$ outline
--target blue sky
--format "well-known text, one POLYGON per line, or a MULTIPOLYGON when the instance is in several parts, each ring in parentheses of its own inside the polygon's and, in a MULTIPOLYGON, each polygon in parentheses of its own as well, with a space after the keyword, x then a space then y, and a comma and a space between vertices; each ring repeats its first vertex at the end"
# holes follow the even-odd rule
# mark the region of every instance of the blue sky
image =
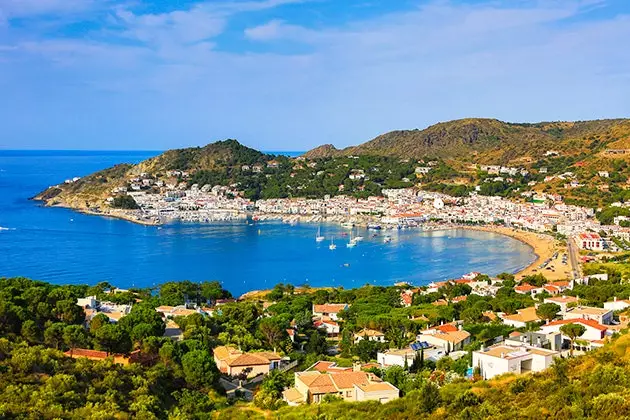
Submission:
POLYGON ((437 122, 466 117, 491 117, 509 121, 576 120, 630 116, 630 1, 624 0, 223 0, 202 1, 186 0, 0 0, 0 149, 162 149, 198 145, 225 138, 235 138, 248 145, 265 150, 304 150, 328 142, 340 147, 360 143, 393 129, 423 128, 437 122))

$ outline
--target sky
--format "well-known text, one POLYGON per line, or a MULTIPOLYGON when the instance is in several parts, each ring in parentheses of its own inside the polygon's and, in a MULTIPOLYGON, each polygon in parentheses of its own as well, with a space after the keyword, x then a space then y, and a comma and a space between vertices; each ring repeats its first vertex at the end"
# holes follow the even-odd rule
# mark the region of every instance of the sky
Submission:
POLYGON ((596 119, 630 117, 630 0, 210 0, 0 0, 0 149, 114 149, 155 150, 202 145, 229 137, 260 150, 305 150, 329 142, 339 147, 362 143, 390 130, 424 128, 441 121, 470 117, 485 117, 517 122, 596 119))

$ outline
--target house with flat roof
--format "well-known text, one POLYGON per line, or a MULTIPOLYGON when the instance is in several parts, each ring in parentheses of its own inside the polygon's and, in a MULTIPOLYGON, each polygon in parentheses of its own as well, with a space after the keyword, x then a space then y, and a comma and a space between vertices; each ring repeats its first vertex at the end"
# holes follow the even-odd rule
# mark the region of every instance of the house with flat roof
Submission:
POLYGON ((630 305, 630 299, 622 299, 620 300, 615 297, 613 301, 605 302, 604 305, 604 309, 615 311, 621 311, 627 309, 630 305))
POLYGON ((473 359, 472 364, 474 368, 479 368, 481 376, 485 379, 489 379, 499 375, 508 373, 519 374, 531 372, 538 372, 548 368, 552 365, 554 358, 559 357, 560 353, 556 351, 524 345, 514 346, 501 343, 485 349, 473 352, 473 359))
POLYGON ((399 398, 399 390, 389 382, 385 382, 371 373, 353 370, 331 373, 324 373, 317 371, 295 372, 295 386, 284 391, 283 398, 289 405, 297 405, 303 403, 320 403, 326 395, 330 395, 341 398, 345 401, 353 402, 374 400, 383 403, 399 398))
POLYGON ((580 319, 593 320, 600 324, 607 325, 612 324, 613 318, 613 311, 609 309, 593 307, 583 306, 578 306, 576 307, 568 308, 563 315, 563 319, 568 320, 576 319, 580 319))
POLYGON ((244 374, 250 377, 256 376, 262 374, 268 374, 271 370, 279 368, 281 363, 282 357, 275 353, 269 352, 259 352, 245 353, 233 347, 227 346, 218 346, 213 351, 214 360, 221 373, 231 376, 244 374))

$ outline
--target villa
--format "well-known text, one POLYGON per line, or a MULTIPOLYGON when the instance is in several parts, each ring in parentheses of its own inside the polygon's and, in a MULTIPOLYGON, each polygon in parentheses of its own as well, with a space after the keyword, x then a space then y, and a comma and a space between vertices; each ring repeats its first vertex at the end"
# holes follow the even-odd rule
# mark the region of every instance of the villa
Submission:
POLYGON ((583 306, 576 306, 578 307, 568 308, 565 312, 563 318, 564 320, 580 319, 593 320, 600 324, 607 325, 612 324, 613 318, 613 312, 612 310, 600 308, 583 306))
MULTIPOLYGON (((607 327, 593 320, 587 319, 567 319, 554 321, 540 327, 540 331, 544 333, 554 333, 561 332, 560 328, 565 325, 570 324, 579 324, 585 327, 585 332, 579 338, 582 340, 590 342, 592 347, 599 347, 603 345, 603 341, 607 333, 607 327)), ((563 335, 564 342, 568 342, 570 338, 563 335)))
POLYGON ((577 305, 579 301, 579 298, 571 296, 552 296, 554 297, 545 298, 543 303, 551 303, 555 304, 559 306, 562 313, 566 312, 568 308, 568 305, 577 305))
POLYGON ((461 324, 459 327, 452 324, 446 324, 424 330, 417 337, 417 341, 422 342, 426 342, 431 345, 445 349, 448 352, 462 350, 464 346, 470 343, 471 338, 471 334, 461 328, 461 324))
POLYGON ((335 321, 339 320, 338 319, 338 313, 349 308, 348 304, 326 304, 318 305, 314 304, 312 312, 313 312, 313 316, 322 318, 323 317, 328 317, 335 321))
POLYGON ((555 358, 560 356, 560 352, 524 345, 513 346, 501 343, 488 348, 473 352, 473 359, 472 364, 474 368, 479 368, 481 375, 484 379, 489 379, 499 375, 509 373, 520 374, 530 372, 539 372, 551 366, 555 358))
POLYGON ((345 401, 354 402, 374 400, 383 403, 399 398, 399 390, 388 382, 384 382, 371 373, 353 370, 333 373, 324 373, 317 371, 295 372, 295 386, 284 391, 283 398, 289 405, 297 405, 303 403, 320 403, 325 396, 329 395, 341 398, 345 401))
POLYGON ((385 342, 385 335, 381 332, 376 330, 368 329, 364 329, 359 332, 354 334, 354 342, 357 343, 360 341, 365 339, 370 341, 381 342, 381 343, 385 342))
POLYGON ((265 352, 245 353, 235 348, 228 346, 218 346, 213 350, 214 360, 220 371, 226 375, 233 376, 244 374, 249 377, 253 377, 262 374, 268 374, 271 370, 279 368, 282 358, 277 353, 265 352))

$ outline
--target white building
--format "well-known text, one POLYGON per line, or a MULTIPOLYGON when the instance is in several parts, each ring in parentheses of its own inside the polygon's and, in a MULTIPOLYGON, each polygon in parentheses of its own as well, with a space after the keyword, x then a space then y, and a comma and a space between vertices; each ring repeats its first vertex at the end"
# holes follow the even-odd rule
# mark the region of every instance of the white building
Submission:
POLYGON ((630 299, 620 300, 619 300, 615 297, 613 301, 607 302, 604 303, 604 309, 615 311, 625 310, 626 308, 630 307, 630 299))
POLYGON ((566 320, 574 320, 576 319, 593 320, 600 324, 607 325, 612 324, 613 318, 613 310, 600 308, 583 306, 577 306, 579 307, 568 308, 565 312, 563 318, 566 320))
POLYGON ((496 376, 508 373, 520 374, 530 372, 538 372, 548 368, 552 365, 554 358, 559 357, 560 353, 555 351, 522 345, 518 346, 512 346, 504 344, 499 344, 488 348, 473 352, 473 359, 472 364, 474 368, 479 368, 481 374, 484 379, 489 379, 496 376))

